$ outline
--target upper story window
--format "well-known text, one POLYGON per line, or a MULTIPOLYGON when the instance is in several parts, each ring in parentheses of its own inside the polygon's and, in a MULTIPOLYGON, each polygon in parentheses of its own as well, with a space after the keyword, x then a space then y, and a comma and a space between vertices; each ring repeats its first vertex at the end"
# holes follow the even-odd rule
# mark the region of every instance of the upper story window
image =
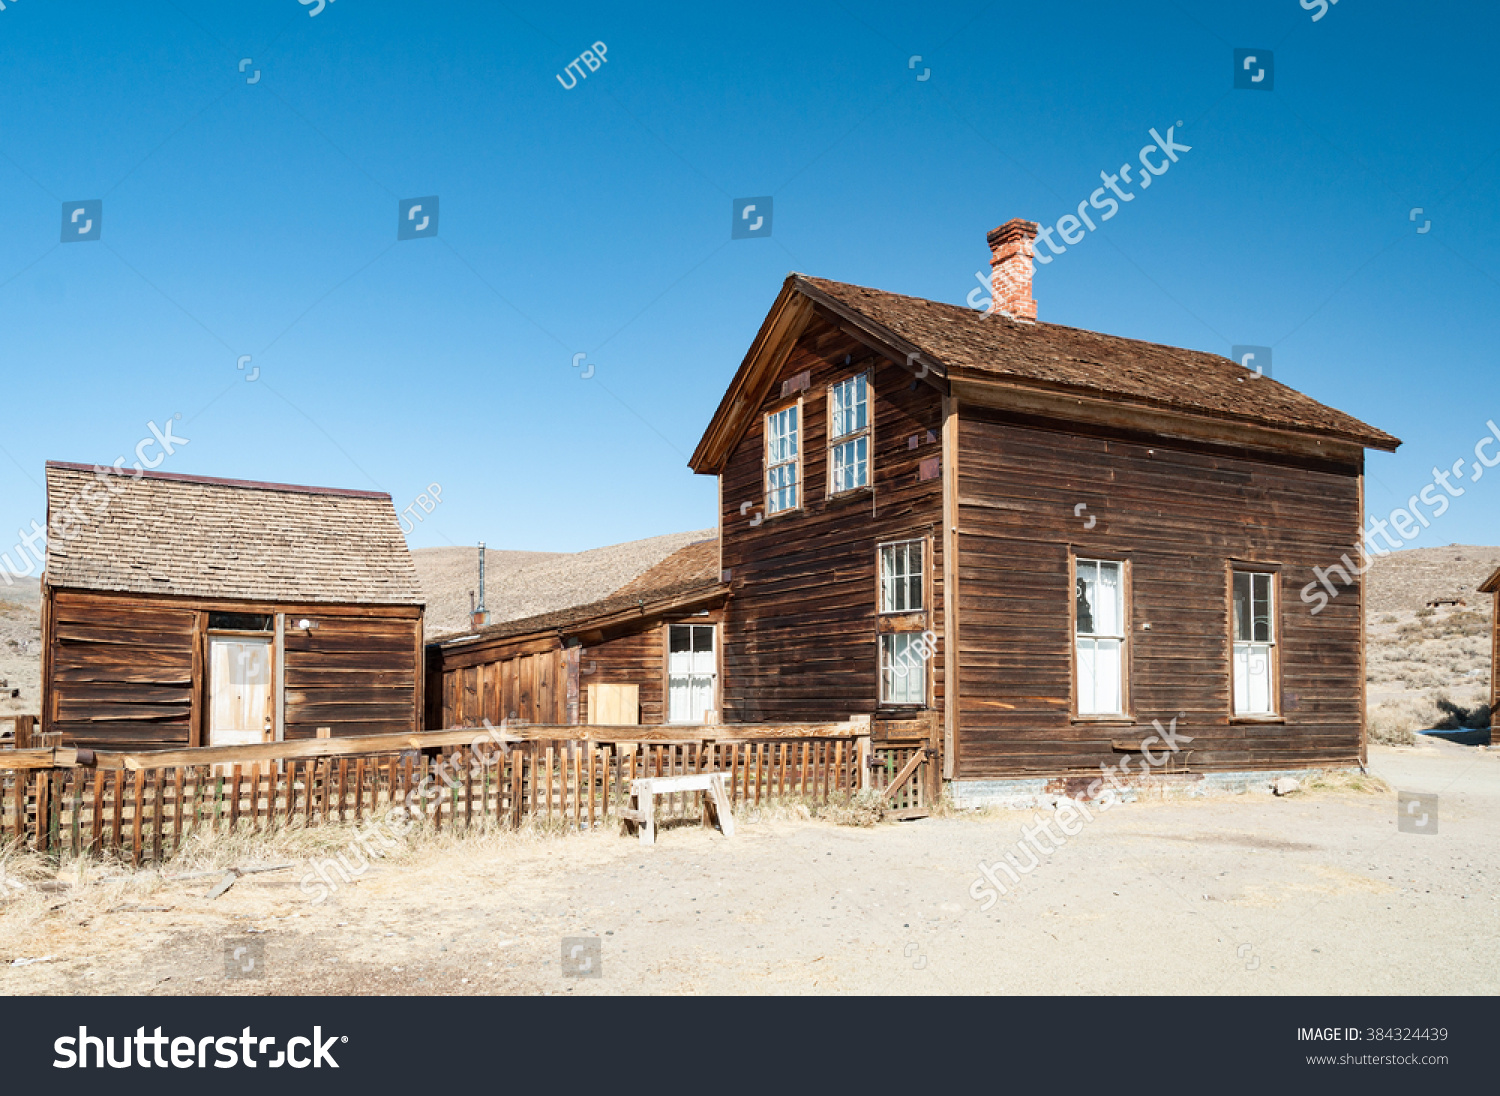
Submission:
POLYGON ((1124 589, 1124 566, 1118 561, 1078 559, 1076 563, 1076 684, 1078 715, 1124 715, 1126 620, 1124 589))
POLYGON ((880 546, 880 613, 914 613, 924 610, 924 580, 923 559, 924 541, 910 540, 880 546))
POLYGON ((829 393, 829 493, 834 494, 869 485, 869 406, 867 374, 861 373, 831 386, 829 393))
POLYGON ((1232 577, 1233 631, 1233 685, 1234 711, 1236 715, 1274 715, 1276 711, 1274 686, 1276 646, 1275 607, 1275 577, 1272 573, 1235 570, 1232 577))
POLYGON ((798 507, 800 434, 799 423, 800 403, 767 414, 765 421, 766 453, 766 513, 773 514, 798 507))

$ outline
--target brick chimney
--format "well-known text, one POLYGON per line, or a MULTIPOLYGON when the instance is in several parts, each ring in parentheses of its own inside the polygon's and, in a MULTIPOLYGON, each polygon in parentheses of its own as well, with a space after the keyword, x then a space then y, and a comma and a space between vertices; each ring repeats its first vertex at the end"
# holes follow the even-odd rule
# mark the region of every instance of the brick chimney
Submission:
POLYGON ((1037 223, 1016 218, 989 232, 986 236, 992 251, 991 302, 988 312, 1002 312, 1019 319, 1035 320, 1038 308, 1032 294, 1033 258, 1038 227, 1037 223))

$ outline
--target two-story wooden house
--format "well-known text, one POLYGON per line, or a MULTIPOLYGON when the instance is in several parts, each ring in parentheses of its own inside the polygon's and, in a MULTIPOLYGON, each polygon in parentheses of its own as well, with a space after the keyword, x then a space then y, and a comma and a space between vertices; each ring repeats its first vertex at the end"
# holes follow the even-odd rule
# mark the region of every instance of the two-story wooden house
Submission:
POLYGON ((1364 754, 1363 590, 1357 574, 1314 612, 1304 591, 1361 542, 1364 448, 1395 450, 1398 439, 1220 356, 1038 322, 1031 286, 1036 225, 1016 219, 991 232, 993 302, 987 312, 794 274, 788 278, 689 463, 696 472, 720 477, 721 573, 731 592, 724 613, 723 719, 729 722, 844 718, 859 711, 892 720, 924 714, 940 728, 943 774, 972 792, 980 782, 1093 774, 1121 762, 1160 721, 1192 739, 1172 760, 1190 772, 1243 772, 1354 764, 1364 754))

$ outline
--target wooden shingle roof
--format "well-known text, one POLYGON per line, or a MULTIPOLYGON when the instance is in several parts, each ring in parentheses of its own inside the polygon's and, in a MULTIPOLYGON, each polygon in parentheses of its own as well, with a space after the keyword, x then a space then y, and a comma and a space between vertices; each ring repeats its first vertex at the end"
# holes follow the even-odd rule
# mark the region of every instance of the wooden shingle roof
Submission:
POLYGON ((206 478, 167 473, 109 475, 107 489, 92 466, 48 461, 46 468, 49 526, 45 580, 50 587, 265 602, 349 604, 422 604, 422 592, 389 494, 206 478))
POLYGON ((870 342, 946 391, 961 383, 970 391, 992 392, 996 407, 1014 399, 1019 410, 1037 400, 1093 402, 1156 417, 1155 421, 1208 423, 1214 430, 1253 429, 1268 446, 1298 437, 1393 451, 1401 442, 1394 436, 1217 354, 1162 345, 1050 323, 1013 319, 1003 315, 820 278, 791 274, 688 464, 697 472, 717 472, 761 404, 787 346, 815 314, 870 342))
POLYGON ((1142 404, 1331 435, 1377 449, 1395 449, 1399 439, 1270 378, 1258 375, 1220 355, 1141 341, 1051 323, 1019 321, 994 313, 817 278, 799 276, 799 280, 901 336, 946 366, 950 378, 957 370, 1052 390, 1084 391, 1142 404))

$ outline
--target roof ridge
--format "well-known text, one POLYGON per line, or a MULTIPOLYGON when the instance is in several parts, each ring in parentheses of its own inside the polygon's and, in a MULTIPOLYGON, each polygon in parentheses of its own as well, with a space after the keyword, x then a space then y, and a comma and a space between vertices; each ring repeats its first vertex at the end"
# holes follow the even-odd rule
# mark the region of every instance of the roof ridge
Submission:
MULTIPOLYGON (((203 476, 181 473, 141 470, 138 474, 117 469, 120 474, 126 475, 133 480, 145 479, 203 485, 294 493, 391 500, 392 496, 387 492, 276 483, 203 476)), ((110 469, 111 465, 93 465, 49 460, 45 462, 45 468, 94 474, 100 469, 110 469)))

